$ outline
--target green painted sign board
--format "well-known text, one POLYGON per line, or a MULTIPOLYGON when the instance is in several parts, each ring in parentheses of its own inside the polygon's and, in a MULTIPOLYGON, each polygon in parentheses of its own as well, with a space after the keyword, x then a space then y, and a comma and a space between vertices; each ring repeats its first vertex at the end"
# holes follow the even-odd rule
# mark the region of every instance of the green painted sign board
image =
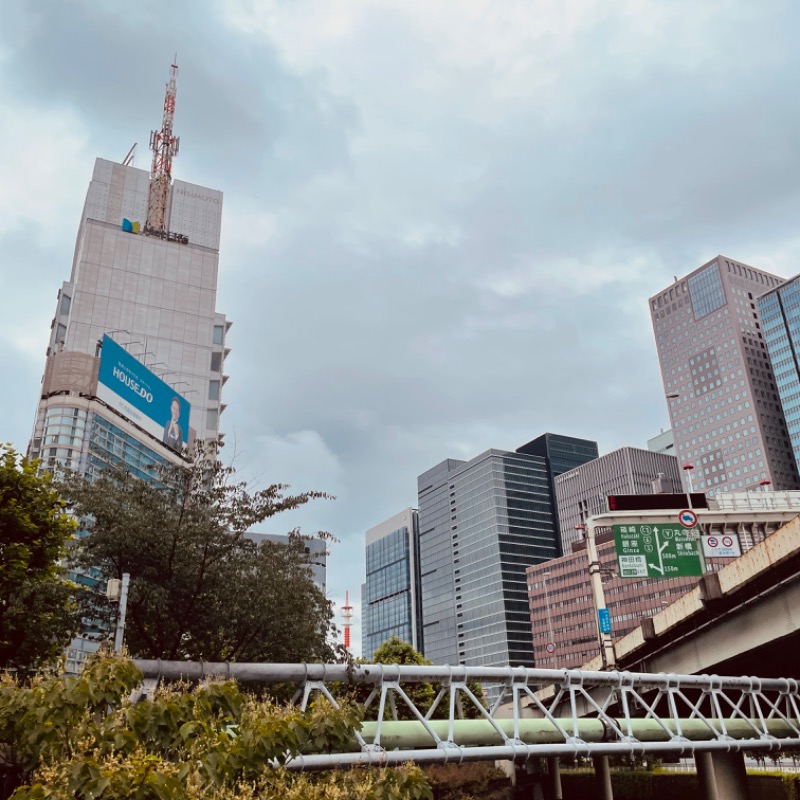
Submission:
POLYGON ((696 529, 685 529, 677 523, 667 523, 660 524, 630 524, 613 526, 619 574, 620 578, 670 578, 702 575, 702 567, 697 544, 700 532, 696 529))

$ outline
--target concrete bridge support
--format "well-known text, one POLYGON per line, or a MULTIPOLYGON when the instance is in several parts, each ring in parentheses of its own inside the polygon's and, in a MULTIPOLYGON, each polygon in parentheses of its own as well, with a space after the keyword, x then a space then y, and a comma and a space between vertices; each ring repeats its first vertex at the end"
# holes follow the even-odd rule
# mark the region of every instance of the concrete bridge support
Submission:
POLYGON ((531 759, 523 765, 518 765, 515 770, 513 782, 515 789, 515 797, 526 800, 564 800, 561 785, 559 759, 555 757, 549 757, 545 759, 531 759))
POLYGON ((596 783, 599 790, 599 796, 604 800, 613 800, 613 793, 610 766, 608 756, 602 755, 598 756, 593 756, 592 759, 595 771, 596 783))
POLYGON ((697 752, 695 756, 697 774, 706 800, 751 800, 748 786, 743 754, 734 752, 730 753, 720 752, 697 752))

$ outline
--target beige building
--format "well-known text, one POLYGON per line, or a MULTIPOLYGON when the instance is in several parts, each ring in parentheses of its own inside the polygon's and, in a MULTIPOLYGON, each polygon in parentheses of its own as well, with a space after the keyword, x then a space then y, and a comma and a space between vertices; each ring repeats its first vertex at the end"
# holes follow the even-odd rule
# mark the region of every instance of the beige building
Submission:
POLYGON ((153 449, 159 456, 173 457, 157 438, 146 433, 133 414, 125 414, 98 399, 99 344, 107 336, 190 405, 188 441, 216 439, 219 431, 224 376, 225 340, 230 323, 216 308, 222 192, 176 180, 170 189, 168 207, 169 238, 123 231, 123 220, 142 221, 147 207, 149 172, 97 158, 79 226, 71 272, 58 294, 30 451, 30 455, 85 470, 93 429, 104 442, 109 438, 109 425, 120 430, 127 450, 153 449))

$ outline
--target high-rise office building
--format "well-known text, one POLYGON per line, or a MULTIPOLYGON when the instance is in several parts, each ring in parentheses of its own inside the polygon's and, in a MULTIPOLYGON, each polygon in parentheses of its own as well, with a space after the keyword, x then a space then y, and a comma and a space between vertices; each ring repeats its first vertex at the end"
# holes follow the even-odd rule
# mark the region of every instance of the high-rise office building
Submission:
POLYGON ((419 568, 419 535, 417 510, 408 508, 366 532, 366 580, 362 587, 362 655, 369 660, 381 645, 395 635, 421 652, 423 648, 420 619, 419 568))
MULTIPOLYGON (((96 160, 80 222, 70 276, 59 289, 29 453, 50 465, 61 464, 89 475, 112 463, 146 480, 153 476, 152 466, 167 462, 179 463, 185 449, 198 440, 217 440, 221 413, 228 321, 216 308, 222 192, 171 178, 171 159, 178 147, 171 130, 177 68, 172 69, 162 129, 152 137, 155 154, 152 172, 101 159, 96 160)), ((82 652, 71 652, 74 662, 82 659, 82 652)))
POLYGON ((770 481, 776 490, 797 489, 800 483, 757 310, 755 298, 783 284, 783 279, 720 255, 649 299, 664 389, 670 412, 676 455, 683 467, 691 463, 693 469, 684 471, 687 491, 690 479, 694 489, 709 494, 757 489, 763 481, 770 481))
POLYGON ((797 276, 759 297, 756 302, 781 404, 786 422, 796 468, 800 469, 800 276, 797 276))
POLYGON ((607 496, 621 494, 649 494, 653 492, 653 484, 661 475, 666 491, 680 491, 680 471, 676 457, 631 447, 623 447, 560 475, 555 479, 557 512, 562 536, 562 550, 564 554, 571 552, 572 545, 581 538, 575 526, 584 523, 590 516, 608 512, 607 496))
MULTIPOLYGON (((324 595, 327 591, 327 561, 328 549, 327 544, 323 539, 310 538, 304 541, 303 545, 308 558, 308 567, 310 576, 314 584, 324 595)), ((288 545, 292 539, 289 535, 252 532, 247 532, 244 537, 259 545, 265 541, 283 545, 288 545)))
MULTIPOLYGON (((546 433, 519 448, 517 452, 539 456, 545 459, 548 475, 548 480, 550 495, 554 502, 556 497, 556 479, 563 474, 597 458, 599 454, 597 442, 553 433, 546 433)), ((561 548, 564 538, 564 533, 560 527, 559 516, 554 514, 556 539, 559 544, 559 555, 564 552, 561 548)))
POLYGON ((424 653, 434 663, 496 666, 511 665, 533 666, 533 656, 525 576, 526 567, 556 557, 559 551, 547 460, 543 456, 490 449, 468 461, 447 459, 418 477, 420 556, 424 653))

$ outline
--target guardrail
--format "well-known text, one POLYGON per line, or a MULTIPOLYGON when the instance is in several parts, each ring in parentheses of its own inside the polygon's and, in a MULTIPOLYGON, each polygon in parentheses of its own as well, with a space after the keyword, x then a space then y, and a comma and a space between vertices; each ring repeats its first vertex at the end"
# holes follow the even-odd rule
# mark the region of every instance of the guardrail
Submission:
POLYGON ((369 686, 365 721, 360 732, 355 730, 349 751, 298 756, 286 765, 292 769, 321 769, 344 765, 455 762, 483 760, 526 760, 532 757, 667 754, 691 755, 697 752, 719 752, 800 750, 800 684, 793 679, 531 669, 427 666, 316 664, 245 664, 136 660, 136 664, 149 681, 164 679, 209 680, 213 678, 296 684, 295 702, 304 708, 319 694, 337 707, 346 687, 369 686), (431 706, 419 709, 406 689, 421 683, 431 683, 437 693, 431 706), (494 685, 500 697, 490 708, 484 707, 469 685, 474 682, 494 685), (535 691, 546 684, 556 687, 554 696, 543 702, 535 691), (405 709, 409 720, 399 720, 398 708, 405 709), (477 719, 465 719, 467 707, 477 719))

